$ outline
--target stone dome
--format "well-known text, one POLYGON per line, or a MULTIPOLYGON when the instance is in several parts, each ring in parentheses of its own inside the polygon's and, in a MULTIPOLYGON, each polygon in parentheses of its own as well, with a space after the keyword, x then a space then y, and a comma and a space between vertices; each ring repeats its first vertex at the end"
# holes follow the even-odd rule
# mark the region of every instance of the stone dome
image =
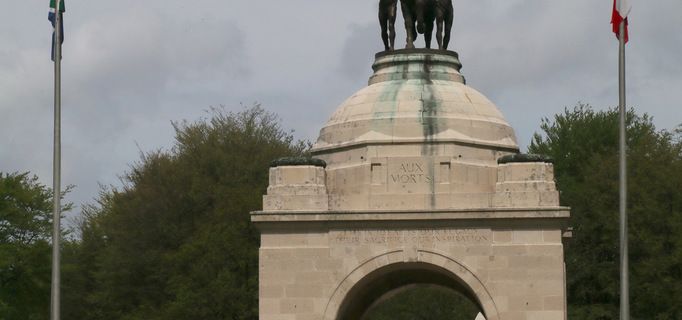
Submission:
POLYGON ((456 52, 424 49, 412 49, 378 53, 373 68, 374 72, 369 81, 369 85, 351 96, 339 107, 322 129, 313 150, 314 155, 332 154, 336 150, 372 145, 401 144, 436 144, 445 143, 515 153, 519 151, 514 131, 494 104, 482 94, 466 84, 460 70, 462 66, 456 52))

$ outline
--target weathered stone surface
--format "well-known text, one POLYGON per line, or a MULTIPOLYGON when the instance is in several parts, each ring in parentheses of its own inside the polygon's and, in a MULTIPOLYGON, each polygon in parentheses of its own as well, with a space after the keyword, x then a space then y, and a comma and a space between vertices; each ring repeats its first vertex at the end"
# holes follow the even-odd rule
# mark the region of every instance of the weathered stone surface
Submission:
POLYGON ((520 162, 518 163, 510 163, 500 164, 498 169, 497 182, 495 186, 495 194, 493 197, 493 206, 498 207, 515 207, 519 208, 528 207, 559 207, 559 195, 554 180, 553 164, 542 162, 520 162))
POLYGON ((268 194, 263 197, 263 210, 270 211, 307 210, 327 210, 329 201, 326 186, 326 177, 324 167, 311 165, 299 165, 295 166, 285 165, 270 168, 268 194))
MULTIPOLYGON (((430 265, 447 271, 452 277, 464 282, 482 296, 475 296, 490 308, 484 310, 489 319, 508 319, 503 316, 515 314, 524 319, 563 311, 564 288, 563 249, 561 242, 555 243, 545 237, 548 228, 537 228, 532 221, 526 221, 521 229, 502 230, 497 227, 483 227, 481 223, 449 222, 439 225, 414 228, 398 221, 386 222, 381 228, 356 221, 343 221, 338 217, 336 225, 309 234, 308 229, 316 227, 302 222, 289 223, 285 233, 274 225, 262 225, 263 239, 260 258, 261 299, 280 301, 277 305, 262 304, 261 319, 273 319, 267 315, 293 314, 321 319, 335 319, 347 295, 370 274, 381 273, 393 267, 430 265)), ((555 226, 557 234, 561 228, 555 226)))
POLYGON ((457 290, 479 303, 486 320, 545 319, 566 319, 563 237, 570 209, 560 206, 551 161, 519 156, 514 133, 497 108, 480 93, 465 85, 459 70, 461 66, 456 55, 419 50, 378 55, 370 85, 349 98, 336 112, 322 130, 312 153, 327 165, 304 162, 279 162, 270 169, 270 184, 263 200, 263 211, 252 212, 252 220, 262 232, 259 260, 260 320, 285 319, 358 319, 369 303, 388 290, 415 283, 439 284, 457 290))

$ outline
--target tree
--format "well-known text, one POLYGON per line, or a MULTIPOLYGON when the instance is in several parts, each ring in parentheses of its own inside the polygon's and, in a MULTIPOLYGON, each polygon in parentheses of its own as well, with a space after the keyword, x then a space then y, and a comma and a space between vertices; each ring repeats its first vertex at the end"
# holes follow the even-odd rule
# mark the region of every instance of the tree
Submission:
MULTIPOLYGON (((562 205, 572 206, 571 225, 575 228, 574 237, 567 243, 566 256, 568 281, 569 319, 617 319, 619 302, 619 209, 618 110, 595 111, 588 105, 580 104, 573 109, 555 116, 553 120, 544 119, 541 126, 542 134, 536 134, 528 152, 549 155, 554 159, 557 184, 561 192, 562 205)), ((677 299, 682 293, 682 193, 682 145, 673 132, 657 131, 648 115, 640 116, 630 110, 627 115, 629 220, 631 292, 631 311, 634 319, 682 319, 682 307, 677 299)))
MULTIPOLYGON (((9 174, 0 172, 0 319, 46 319, 49 315, 51 276, 51 246, 50 242, 52 226, 52 191, 39 183, 37 176, 31 176, 27 173, 13 173, 9 174)), ((62 212, 70 210, 72 205, 68 204, 62 208, 62 212)))
POLYGON ((125 187, 104 191, 97 205, 87 207, 81 227, 82 240, 73 261, 77 262, 86 276, 73 285, 84 292, 84 306, 68 310, 72 318, 103 319, 257 319, 258 233, 250 222, 249 212, 260 208, 263 195, 267 188, 269 162, 279 157, 301 155, 308 147, 305 143, 295 142, 293 136, 281 128, 278 119, 257 105, 236 113, 227 112, 222 109, 212 109, 208 117, 195 122, 176 123, 176 144, 169 152, 160 151, 144 154, 123 178, 125 187))
POLYGON ((451 289, 444 287, 429 285, 418 285, 398 293, 373 307, 367 313, 366 320, 412 320, 416 319, 431 320, 474 320, 480 311, 478 307, 466 297, 451 289))
MULTIPOLYGON (((65 284, 63 310, 68 319, 257 319, 258 234, 250 222, 248 212, 259 209, 267 186, 269 161, 280 157, 302 155, 307 148, 306 144, 295 142, 291 134, 282 130, 276 117, 257 106, 235 113, 214 108, 204 120, 175 124, 176 144, 171 150, 146 153, 123 177, 124 187, 104 190, 95 205, 86 206, 80 227, 81 241, 65 244, 65 284)), ((616 319, 618 314, 618 116, 615 110, 596 112, 585 104, 542 122, 542 133, 535 136, 528 152, 549 155, 555 159, 556 179, 562 194, 562 204, 572 207, 572 225, 575 229, 574 237, 566 246, 570 318, 575 319, 616 319)), ((682 319, 682 306, 675 300, 682 292, 682 193, 682 134, 656 130, 648 116, 639 116, 630 110, 628 117, 629 172, 632 305, 633 319, 682 319)), ((428 289, 407 291, 377 306, 372 316, 378 319, 394 316, 391 311, 404 311, 402 317, 409 317, 409 309, 423 309, 423 301, 455 301, 450 292, 438 292, 428 289)), ((476 310, 461 308, 429 308, 434 314, 449 315, 476 310)))

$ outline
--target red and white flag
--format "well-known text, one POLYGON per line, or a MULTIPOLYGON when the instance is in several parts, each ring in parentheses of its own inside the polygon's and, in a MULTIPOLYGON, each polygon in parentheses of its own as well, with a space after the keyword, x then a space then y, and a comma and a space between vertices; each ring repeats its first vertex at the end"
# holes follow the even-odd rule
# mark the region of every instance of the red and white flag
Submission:
POLYGON ((613 31, 618 39, 620 39, 620 30, 619 28, 622 21, 625 21, 624 41, 627 43, 629 39, 628 34, 628 21, 627 17, 630 12, 632 7, 629 0, 614 0, 614 3, 611 24, 612 22, 613 31))

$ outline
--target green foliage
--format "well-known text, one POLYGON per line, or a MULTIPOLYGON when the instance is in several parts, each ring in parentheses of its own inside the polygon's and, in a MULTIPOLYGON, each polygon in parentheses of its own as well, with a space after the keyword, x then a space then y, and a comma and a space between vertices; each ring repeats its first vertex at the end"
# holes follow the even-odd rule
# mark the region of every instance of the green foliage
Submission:
POLYGON ((448 288, 437 286, 425 286, 413 287, 399 293, 383 301, 371 309, 369 311, 364 319, 369 320, 413 320, 417 319, 430 320, 474 320, 479 312, 479 308, 469 300, 455 291, 448 288))
MULTIPOLYGON (((0 172, 0 319, 6 320, 19 319, 47 319, 49 315, 50 292, 51 282, 51 246, 50 242, 52 226, 52 191, 37 182, 38 178, 27 173, 17 174, 8 174, 0 172)), ((71 206, 66 204, 61 211, 69 211, 71 206)))
POLYGON ((176 144, 171 151, 145 154, 123 178, 125 185, 121 190, 112 189, 103 192, 97 205, 86 207, 80 229, 83 239, 70 258, 79 271, 69 284, 74 290, 67 299, 75 304, 65 306, 68 319, 257 319, 258 233, 250 222, 249 212, 261 208, 261 196, 266 192, 269 162, 283 156, 301 156, 309 146, 294 140, 291 134, 282 130, 276 117, 257 106, 236 113, 226 112, 221 109, 211 109, 209 118, 175 124, 176 144))
MULTIPOLYGON (((619 163, 618 156, 619 118, 617 110, 595 112, 590 106, 581 104, 556 116, 553 120, 545 119, 541 126, 543 134, 536 134, 528 153, 544 154, 554 158, 557 184, 561 192, 562 205, 572 206, 572 226, 576 229, 566 248, 569 306, 569 317, 573 319, 617 319, 619 302, 619 163)), ((682 305, 678 302, 682 292, 682 193, 682 144, 675 134, 665 131, 657 131, 649 117, 636 115, 632 110, 627 113, 628 171, 628 200, 630 251, 631 310, 633 319, 682 319, 682 305)))
MULTIPOLYGON (((269 164, 272 159, 305 154, 307 145, 294 142, 290 133, 283 131, 274 116, 257 106, 236 113, 215 109, 204 120, 176 124, 176 145, 171 151, 146 153, 122 179, 126 185, 120 189, 103 190, 97 204, 85 207, 79 229, 80 241, 66 243, 63 248, 63 318, 71 319, 257 319, 258 234, 249 221, 249 212, 261 208, 261 195, 266 192, 269 164)), ((580 105, 543 122, 529 149, 529 153, 544 154, 554 159, 557 183, 562 193, 562 204, 572 207, 572 225, 576 230, 566 249, 570 319, 618 319, 618 116, 615 110, 597 112, 587 105, 580 105)), ((631 256, 631 295, 633 319, 682 319, 682 305, 677 301, 682 293, 682 192, 682 132, 657 131, 650 118, 630 111, 628 115, 630 244, 631 256)), ((368 319, 473 319, 479 309, 457 293, 439 287, 416 287, 389 298, 371 310, 368 319)), ((1 291, 0 313, 14 306, 1 291)), ((0 263, 0 273, 8 269, 0 263)))

